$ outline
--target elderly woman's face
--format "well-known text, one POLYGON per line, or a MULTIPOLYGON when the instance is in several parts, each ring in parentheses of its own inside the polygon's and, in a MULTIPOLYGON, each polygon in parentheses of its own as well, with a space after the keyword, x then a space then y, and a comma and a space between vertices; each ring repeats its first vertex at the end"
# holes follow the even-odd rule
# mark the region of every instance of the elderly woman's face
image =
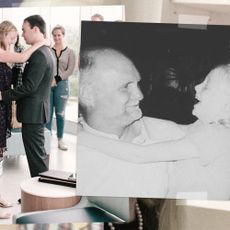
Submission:
MULTIPOLYGON (((196 98, 198 101, 198 103, 194 105, 193 114, 194 115, 200 120, 205 123, 210 123, 217 122, 225 118, 226 118, 226 112, 230 105, 230 95, 229 93, 230 89, 230 85, 228 81, 223 79, 219 76, 216 71, 211 71, 203 82, 195 87, 196 93, 196 98)), ((230 113, 229 116, 230 118, 230 113)))

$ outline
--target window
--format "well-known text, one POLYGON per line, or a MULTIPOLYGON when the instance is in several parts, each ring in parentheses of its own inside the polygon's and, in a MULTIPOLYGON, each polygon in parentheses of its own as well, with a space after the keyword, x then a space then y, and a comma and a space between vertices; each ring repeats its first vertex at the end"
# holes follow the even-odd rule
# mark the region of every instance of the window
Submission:
MULTIPOLYGON (((19 31, 19 35, 21 36, 21 28, 24 18, 34 14, 38 14, 43 17, 47 24, 47 34, 51 37, 51 32, 53 27, 59 24, 65 27, 66 31, 65 39, 68 46, 74 50, 77 57, 79 52, 80 46, 80 30, 81 20, 91 20, 91 16, 96 13, 103 15, 105 21, 109 21, 124 20, 124 11, 123 6, 117 5, 115 6, 60 6, 62 7, 56 6, 32 7, 23 7, 1 8, 0 11, 0 17, 2 20, 8 20, 13 22, 19 31)), ((66 120, 77 122, 77 80, 78 72, 77 67, 72 76, 69 77, 70 89, 70 98, 67 105, 66 116, 66 120)), ((20 41, 23 46, 27 47, 24 41, 24 38, 20 37, 20 41)))

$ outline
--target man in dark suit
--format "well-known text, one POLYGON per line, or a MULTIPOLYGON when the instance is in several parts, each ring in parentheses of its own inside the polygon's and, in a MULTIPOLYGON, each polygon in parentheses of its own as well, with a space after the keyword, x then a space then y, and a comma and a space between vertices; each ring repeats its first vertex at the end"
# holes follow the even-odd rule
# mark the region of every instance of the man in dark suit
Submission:
MULTIPOLYGON (((32 177, 38 176, 39 173, 48 170, 48 156, 44 147, 44 124, 49 121, 50 113, 50 97, 51 83, 53 74, 54 62, 54 58, 49 47, 43 46, 33 53, 26 64, 23 75, 23 81, 22 85, 10 90, 4 91, 2 93, 2 99, 6 104, 16 99, 17 103, 17 120, 22 123, 22 136, 30 171, 32 177)), ((38 15, 34 15, 26 18, 23 23, 22 28, 23 33, 22 34, 27 44, 32 45, 45 39, 46 25, 42 17, 38 15)))

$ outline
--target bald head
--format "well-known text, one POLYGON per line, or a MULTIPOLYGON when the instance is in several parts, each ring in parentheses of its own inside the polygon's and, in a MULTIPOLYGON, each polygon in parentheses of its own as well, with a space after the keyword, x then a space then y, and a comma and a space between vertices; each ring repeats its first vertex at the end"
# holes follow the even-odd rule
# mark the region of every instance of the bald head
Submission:
POLYGON ((87 84, 92 85, 95 81, 99 80, 100 82, 102 75, 107 75, 105 76, 110 77, 107 73, 112 71, 116 71, 118 70, 120 65, 123 64, 127 66, 127 68, 131 69, 131 68, 137 72, 137 71, 134 65, 129 58, 128 58, 122 53, 116 50, 109 48, 96 48, 87 50, 81 52, 80 59, 80 85, 84 85, 87 81, 87 84))
POLYGON ((81 52, 80 63, 80 71, 79 94, 79 102, 84 112, 85 119, 92 117, 94 121, 101 118, 110 123, 117 124, 114 126, 119 126, 118 122, 125 124, 132 122, 136 119, 140 118, 141 114, 139 107, 139 102, 143 97, 138 87, 138 83, 140 80, 140 75, 132 61, 119 51, 109 48, 105 48, 101 49, 92 49, 81 52))

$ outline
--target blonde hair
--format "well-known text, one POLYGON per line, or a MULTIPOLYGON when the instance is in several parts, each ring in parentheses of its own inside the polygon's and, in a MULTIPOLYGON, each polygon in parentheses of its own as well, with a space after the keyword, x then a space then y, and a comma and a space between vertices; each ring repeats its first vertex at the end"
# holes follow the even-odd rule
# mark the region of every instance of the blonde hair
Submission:
POLYGON ((6 49, 6 43, 5 45, 4 41, 5 36, 7 36, 9 32, 14 31, 16 32, 17 30, 16 26, 12 23, 11 22, 6 20, 7 21, 2 21, 4 22, 0 23, 0 48, 4 49, 5 51, 6 49))
POLYGON ((60 25, 56 25, 52 30, 52 35, 53 35, 55 30, 60 30, 64 37, 65 35, 65 28, 64 27, 60 25))
MULTIPOLYGON (((222 89, 220 93, 221 94, 227 97, 227 99, 230 99, 230 94, 228 86, 229 88, 230 86, 230 64, 222 64, 224 65, 220 65, 211 70, 210 73, 212 73, 218 81, 219 82, 216 82, 225 88, 220 88, 222 89)), ((222 113, 219 113, 218 116, 218 123, 219 123, 229 128, 230 126, 230 100, 228 100, 229 102, 228 104, 224 104, 224 107, 222 113)))

